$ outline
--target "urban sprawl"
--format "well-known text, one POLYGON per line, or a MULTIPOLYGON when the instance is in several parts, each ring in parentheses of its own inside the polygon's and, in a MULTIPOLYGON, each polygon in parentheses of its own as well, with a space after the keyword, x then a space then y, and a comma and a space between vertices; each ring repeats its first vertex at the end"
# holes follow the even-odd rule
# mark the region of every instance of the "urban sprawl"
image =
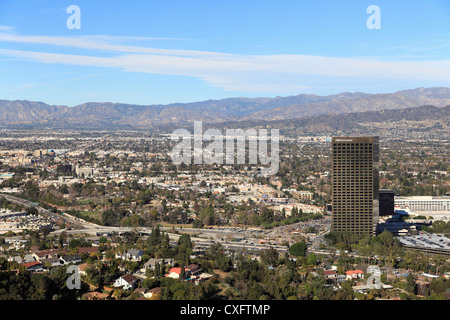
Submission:
POLYGON ((271 175, 262 174, 262 164, 174 164, 170 156, 174 144, 168 132, 55 130, 51 131, 9 130, 0 133, 0 299, 51 300, 81 299, 86 300, 181 300, 188 299, 231 300, 398 300, 450 300, 450 216, 449 141, 419 138, 396 140, 384 137, 280 136, 278 173, 271 175), (69 266, 75 266, 80 286, 70 286, 69 266))

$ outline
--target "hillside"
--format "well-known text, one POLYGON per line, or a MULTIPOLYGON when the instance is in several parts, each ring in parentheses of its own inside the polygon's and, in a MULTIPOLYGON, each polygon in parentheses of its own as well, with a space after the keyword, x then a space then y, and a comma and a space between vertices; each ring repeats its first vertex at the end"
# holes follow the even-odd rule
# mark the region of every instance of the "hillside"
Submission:
MULTIPOLYGON (((285 120, 320 117, 311 122, 321 121, 320 116, 327 115, 327 121, 338 121, 330 119, 329 115, 337 115, 350 113, 373 112, 384 110, 406 109, 426 105, 432 105, 438 107, 450 106, 450 88, 417 88, 419 89, 405 90, 390 94, 342 93, 334 95, 322 96, 307 94, 286 97, 264 98, 231 98, 191 103, 180 103, 165 105, 139 105, 105 102, 91 102, 72 107, 22 100, 0 100, 0 126, 7 127, 38 127, 79 128, 131 128, 150 129, 154 127, 180 126, 187 125, 196 120, 200 120, 206 123, 214 123, 252 121, 261 120, 268 121, 285 120)), ((372 114, 374 118, 382 115, 372 114)), ((347 118, 339 121, 348 121, 347 118)))

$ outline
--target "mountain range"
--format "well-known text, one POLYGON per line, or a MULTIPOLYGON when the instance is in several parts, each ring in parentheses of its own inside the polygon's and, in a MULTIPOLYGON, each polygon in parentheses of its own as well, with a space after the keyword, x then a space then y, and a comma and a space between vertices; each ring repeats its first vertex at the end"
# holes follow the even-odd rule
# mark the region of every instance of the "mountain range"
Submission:
MULTIPOLYGON (((433 114, 448 113, 448 108, 443 108, 450 105, 450 88, 442 87, 434 88, 421 88, 399 91, 394 93, 372 94, 357 92, 352 93, 348 92, 333 95, 323 96, 312 94, 301 94, 293 96, 268 98, 231 98, 190 103, 176 103, 164 105, 137 105, 121 103, 101 102, 90 102, 72 107, 61 105, 51 105, 41 102, 22 100, 0 100, 0 126, 7 127, 26 128, 30 127, 79 128, 131 128, 150 129, 154 127, 182 126, 187 125, 196 120, 200 120, 208 124, 238 122, 242 124, 257 121, 290 121, 294 119, 308 119, 309 123, 326 119, 330 122, 330 116, 334 117, 334 121, 349 121, 348 114, 354 114, 361 113, 371 117, 382 117, 388 115, 395 117, 394 113, 386 113, 387 110, 412 109, 423 106, 433 108, 433 114)), ((403 113, 396 112, 397 116, 403 113)))
MULTIPOLYGON (((364 129, 368 124, 377 126, 382 125, 404 126, 405 122, 410 122, 416 124, 427 122, 431 125, 439 124, 440 129, 448 130, 450 126, 450 105, 440 108, 429 105, 424 106, 387 110, 343 113, 292 119, 274 120, 270 121, 262 120, 249 120, 237 122, 227 122, 219 124, 203 125, 204 129, 219 127, 235 129, 245 129, 255 127, 270 129, 282 129, 284 132, 289 131, 299 134, 322 134, 340 131, 347 131, 357 129, 363 129, 363 131, 369 131, 364 129)), ((392 129, 390 127, 386 133, 392 129)), ((448 136, 450 132, 444 134, 448 136)))

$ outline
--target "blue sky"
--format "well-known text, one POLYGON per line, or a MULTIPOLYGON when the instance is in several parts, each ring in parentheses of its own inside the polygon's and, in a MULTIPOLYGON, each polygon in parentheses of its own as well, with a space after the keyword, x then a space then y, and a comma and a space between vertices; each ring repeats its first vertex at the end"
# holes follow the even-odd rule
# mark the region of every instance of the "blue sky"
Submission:
POLYGON ((101 102, 105 101, 148 105, 198 101, 231 97, 270 97, 312 93, 322 95, 349 92, 385 93, 419 87, 450 86, 450 1, 428 1, 315 1, 284 0, 206 1, 200 0, 144 1, 0 0, 0 99, 41 101, 46 103, 72 106, 91 101, 101 102), (66 11, 71 4, 80 7, 81 29, 69 29, 65 21, 72 15, 66 11), (365 22, 372 16, 366 10, 371 4, 380 7, 380 29, 369 29, 365 22))

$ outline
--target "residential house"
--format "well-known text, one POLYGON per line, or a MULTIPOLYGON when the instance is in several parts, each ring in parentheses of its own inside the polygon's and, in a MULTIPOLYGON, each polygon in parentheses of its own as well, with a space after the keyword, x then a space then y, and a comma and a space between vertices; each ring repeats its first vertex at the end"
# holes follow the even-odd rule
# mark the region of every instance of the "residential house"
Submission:
POLYGON ((160 295, 161 293, 161 288, 159 287, 155 287, 155 288, 148 290, 144 295, 145 298, 150 299, 156 295, 160 295))
POLYGON ((324 277, 328 280, 337 280, 338 275, 336 271, 337 270, 324 270, 324 277))
POLYGON ((362 279, 364 276, 364 272, 361 270, 349 270, 351 271, 346 271, 346 280, 358 279, 362 279))
POLYGON ((122 276, 115 280, 114 287, 121 287, 125 290, 130 290, 128 289, 134 290, 136 286, 138 279, 134 276, 130 274, 126 274, 122 276))
POLYGON ((24 255, 23 257, 18 255, 16 256, 12 256, 7 259, 10 262, 15 261, 20 264, 33 262, 36 261, 36 260, 32 254, 26 254, 28 255, 24 255))
MULTIPOLYGON (((181 278, 180 277, 181 271, 181 267, 174 267, 170 269, 168 274, 165 275, 165 277, 177 279, 181 278)), ((184 278, 187 279, 191 278, 190 277, 190 270, 186 268, 185 269, 185 274, 184 278)))
POLYGON ((63 255, 65 256, 61 256, 60 259, 61 260, 63 264, 78 264, 82 262, 81 256, 79 255, 63 255))
POLYGON ((60 259, 56 257, 50 257, 52 258, 42 259, 40 261, 43 266, 47 266, 51 268, 53 267, 60 266, 62 264, 60 259))
POLYGON ((130 249, 127 253, 127 258, 128 260, 137 261, 141 261, 144 253, 143 251, 136 249, 132 248, 134 249, 130 249))
POLYGON ((121 254, 116 254, 116 258, 120 258, 124 260, 141 261, 144 252, 138 249, 133 248, 133 249, 128 250, 128 251, 121 254))
POLYGON ((37 251, 33 253, 33 257, 34 257, 36 261, 40 261, 45 259, 54 258, 58 258, 59 254, 59 251, 51 249, 52 250, 47 250, 37 251))
POLYGON ((79 247, 78 250, 78 255, 83 256, 81 255, 86 254, 91 255, 93 253, 98 253, 98 247, 79 247))
POLYGON ((189 264, 191 265, 186 266, 186 269, 188 269, 191 276, 191 277, 193 276, 197 276, 202 273, 202 271, 198 265, 194 264, 189 264))
POLYGON ((147 288, 137 288, 133 290, 135 291, 133 292, 139 293, 143 295, 147 292, 148 292, 149 289, 147 288))
POLYGON ((23 266, 28 270, 26 271, 35 272, 41 272, 43 271, 42 264, 40 262, 36 261, 32 262, 26 263, 22 263, 21 266, 23 266))
POLYGON ((149 269, 154 270, 155 270, 156 263, 159 263, 161 267, 163 263, 166 266, 171 266, 174 264, 174 260, 173 258, 159 259, 154 258, 150 258, 143 266, 142 271, 144 272, 149 269))

